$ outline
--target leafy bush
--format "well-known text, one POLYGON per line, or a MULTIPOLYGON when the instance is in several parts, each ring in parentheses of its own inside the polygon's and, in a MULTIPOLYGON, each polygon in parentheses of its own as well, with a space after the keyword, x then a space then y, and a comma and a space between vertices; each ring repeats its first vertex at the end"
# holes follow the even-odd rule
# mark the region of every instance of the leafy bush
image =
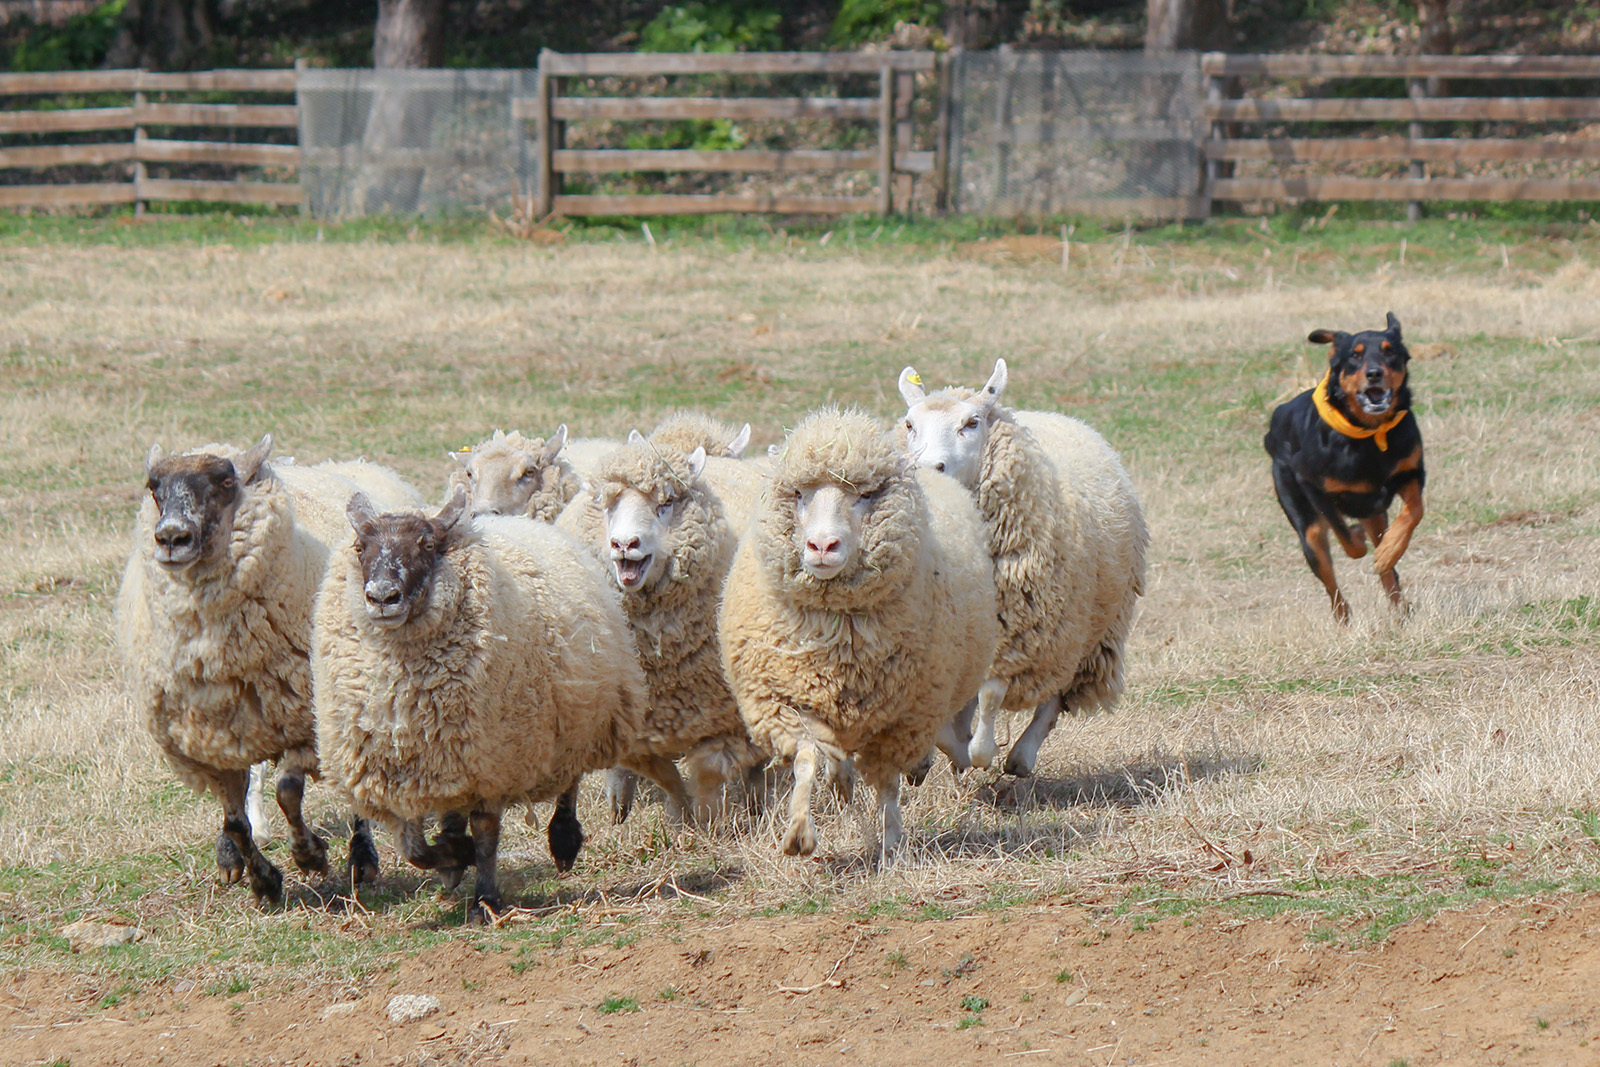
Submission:
POLYGON ((59 26, 38 26, 29 30, 13 48, 9 57, 9 67, 13 72, 93 69, 101 64, 113 41, 126 0, 108 0, 86 12, 72 16, 59 26))
POLYGON ((782 46, 780 12, 764 0, 692 0, 684 4, 667 6, 640 31, 639 49, 646 52, 710 52, 763 51, 776 50, 782 46))
POLYGON ((851 46, 887 37, 898 22, 934 27, 939 23, 944 12, 944 0, 843 0, 830 32, 830 38, 834 43, 844 46, 851 46))

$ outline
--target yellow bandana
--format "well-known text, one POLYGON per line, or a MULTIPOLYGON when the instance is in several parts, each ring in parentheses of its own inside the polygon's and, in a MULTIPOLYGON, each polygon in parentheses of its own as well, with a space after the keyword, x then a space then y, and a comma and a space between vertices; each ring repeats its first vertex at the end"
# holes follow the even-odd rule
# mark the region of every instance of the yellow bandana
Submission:
POLYGON ((1374 428, 1367 428, 1352 423, 1332 404, 1327 395, 1331 374, 1330 370, 1312 391, 1314 404, 1321 418, 1331 427, 1344 436, 1356 439, 1372 438, 1380 451, 1387 451, 1387 436, 1409 413, 1405 410, 1399 411, 1383 424, 1374 428))

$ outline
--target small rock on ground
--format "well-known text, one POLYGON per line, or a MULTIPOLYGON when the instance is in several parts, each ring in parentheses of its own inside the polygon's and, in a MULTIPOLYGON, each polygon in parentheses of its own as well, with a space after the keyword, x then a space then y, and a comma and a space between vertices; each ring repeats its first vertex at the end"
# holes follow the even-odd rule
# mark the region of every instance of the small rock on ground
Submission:
POLYGON ((87 921, 79 921, 68 925, 61 930, 61 936, 67 940, 73 952, 105 948, 117 945, 133 943, 143 938, 144 932, 136 927, 87 921))
POLYGON ((390 1020, 397 1023, 405 1023, 418 1021, 442 1010, 442 1005, 437 997, 427 994, 402 994, 391 997, 387 1007, 387 1013, 390 1020))

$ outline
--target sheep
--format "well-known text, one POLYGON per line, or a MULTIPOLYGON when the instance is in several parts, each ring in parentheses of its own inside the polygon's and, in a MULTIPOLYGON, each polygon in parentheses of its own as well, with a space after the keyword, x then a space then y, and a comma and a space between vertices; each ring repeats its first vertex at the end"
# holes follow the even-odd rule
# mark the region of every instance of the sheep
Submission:
POLYGON ((950 476, 974 495, 983 518, 1005 636, 977 705, 977 720, 968 753, 972 765, 988 768, 995 756, 994 722, 996 711, 1034 709, 1032 720, 1007 757, 1004 772, 1022 777, 1034 773, 1041 744, 1063 710, 1074 714, 1113 707, 1122 692, 1124 647, 1144 584, 1148 535, 1137 494, 1115 451, 1092 429, 1076 419, 1048 412, 1013 412, 998 403, 1008 378, 1003 358, 981 391, 953 387, 928 396, 911 366, 900 374, 899 389, 908 409, 903 426, 906 448, 916 463, 950 476))
POLYGON ((528 439, 515 430, 509 433, 496 429, 490 439, 458 452, 448 453, 460 468, 452 473, 452 485, 461 480, 467 485, 473 514, 527 515, 539 521, 552 522, 579 491, 582 480, 562 452, 567 442, 567 426, 562 423, 548 439, 528 439))
POLYGON ((916 766, 929 750, 935 735, 975 694, 988 673, 1000 636, 981 520, 968 495, 944 478, 914 471, 879 423, 859 411, 830 408, 809 415, 790 434, 754 521, 742 539, 726 585, 719 622, 724 668, 746 725, 756 743, 795 769, 789 823, 780 844, 784 854, 810 854, 817 847, 810 807, 821 756, 838 765, 852 757, 863 780, 875 788, 884 856, 894 852, 904 837, 898 798, 900 773, 916 766))
MULTIPOLYGON (((282 771, 275 798, 291 827, 293 860, 303 872, 327 874, 326 842, 306 826, 301 811, 305 776, 318 776, 309 663, 312 602, 324 567, 341 500, 360 488, 398 507, 421 501, 414 491, 389 470, 363 463, 308 468, 267 462, 273 444, 270 433, 246 451, 216 444, 170 456, 155 444, 146 457, 146 489, 117 601, 117 629, 133 703, 169 764, 187 786, 217 796, 225 814, 215 853, 221 877, 229 884, 246 878, 256 899, 273 903, 281 898, 282 874, 256 847, 246 806, 247 778, 258 761, 276 760, 282 771)), ((364 822, 352 826, 349 867, 353 884, 376 878, 377 856, 364 822)))
POLYGON ((318 746, 327 778, 348 793, 359 814, 397 824, 402 854, 415 865, 455 875, 469 863, 478 869, 467 921, 484 922, 500 910, 496 865, 501 816, 507 805, 555 799, 547 840, 558 871, 571 870, 584 838, 575 810, 582 774, 621 763, 660 782, 680 809, 688 802, 671 762, 636 750, 647 694, 620 602, 597 561, 563 532, 524 517, 481 516, 466 520, 467 493, 458 486, 444 507, 430 517, 414 511, 379 514, 363 494, 351 496, 346 514, 356 536, 332 555, 317 600, 311 638, 318 746), (445 831, 430 845, 420 834, 423 819, 439 814, 445 831))
POLYGON ((750 441, 751 429, 748 421, 736 432, 731 425, 703 413, 692 411, 677 411, 662 419, 650 433, 649 440, 660 446, 674 448, 686 455, 692 453, 695 448, 703 448, 708 456, 736 459, 741 458, 750 441))
MULTIPOLYGON (((561 522, 608 567, 608 576, 619 590, 649 688, 649 708, 644 721, 644 739, 652 750, 671 758, 684 758, 693 783, 694 817, 703 823, 712 816, 722 784, 765 763, 765 755, 751 743, 724 677, 716 634, 718 602, 739 539, 725 515, 723 503, 703 477, 708 461, 703 446, 689 453, 638 437, 602 462, 591 477, 591 491, 575 501, 561 522)), ((627 818, 636 781, 626 770, 609 774, 606 788, 618 823, 627 818)))

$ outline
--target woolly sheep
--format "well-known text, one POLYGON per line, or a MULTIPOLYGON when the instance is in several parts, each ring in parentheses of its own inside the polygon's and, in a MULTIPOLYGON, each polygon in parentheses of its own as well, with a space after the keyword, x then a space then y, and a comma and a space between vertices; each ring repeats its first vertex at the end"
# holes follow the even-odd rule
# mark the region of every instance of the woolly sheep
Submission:
POLYGON ((817 844, 809 807, 821 756, 838 765, 851 756, 864 781, 875 787, 885 853, 895 850, 903 835, 898 799, 900 773, 919 764, 940 728, 972 697, 986 676, 1000 637, 991 572, 983 547, 983 527, 969 498, 955 484, 931 474, 916 475, 879 424, 863 413, 830 408, 810 415, 791 432, 756 519, 743 538, 729 577, 719 622, 725 671, 752 739, 795 768, 790 820, 780 847, 788 854, 810 854, 817 844))
MULTIPOLYGON (((246 877, 256 898, 273 902, 281 897, 282 873, 257 850, 246 808, 246 783, 253 763, 275 759, 282 770, 276 798, 291 828, 293 861, 305 872, 327 873, 326 842, 307 828, 301 813, 304 778, 318 774, 308 657, 313 599, 324 568, 342 499, 361 489, 398 507, 421 502, 414 490, 384 468, 360 463, 314 468, 267 464, 273 441, 269 434, 247 451, 215 444, 172 456, 153 445, 146 459, 147 498, 141 507, 117 605, 117 626, 134 704, 168 762, 188 786, 217 796, 225 816, 216 849, 220 876, 230 884, 246 877)), ((357 822, 351 837, 350 871, 353 883, 376 877, 377 857, 365 825, 357 822)))
POLYGON ((1012 412, 998 403, 1007 381, 1006 361, 999 359, 989 380, 979 392, 953 387, 928 396, 914 368, 903 370, 898 385, 908 408, 903 430, 907 450, 917 464, 943 472, 974 493, 984 524, 1005 635, 990 678, 981 691, 969 754, 972 764, 987 768, 995 757, 994 721, 997 710, 1034 710, 1032 721, 1008 754, 1005 773, 1029 776, 1036 766, 1039 748, 1060 714, 1112 708, 1122 692, 1124 647, 1144 581, 1148 535, 1136 492, 1115 451, 1095 431, 1078 420, 1049 412, 1012 412))
POLYGON ((491 438, 462 451, 448 453, 460 468, 452 474, 452 485, 461 480, 468 488, 470 505, 474 514, 526 515, 542 522, 553 522, 580 489, 582 480, 562 452, 567 442, 567 427, 562 423, 548 439, 526 438, 520 432, 495 430, 491 438))
POLYGON ((360 493, 350 499, 347 514, 356 536, 332 556, 317 600, 312 657, 320 748, 327 777, 349 793, 358 813, 398 825, 402 852, 414 865, 456 873, 469 863, 478 868, 467 919, 482 922, 500 908, 495 870, 501 816, 507 805, 556 800, 547 838, 558 870, 570 870, 584 839, 575 811, 579 780, 588 771, 622 764, 657 779, 681 807, 687 800, 671 762, 634 751, 647 696, 621 606, 597 561, 561 531, 523 517, 484 516, 465 521, 466 492, 458 486, 445 506, 432 517, 414 512, 379 514, 360 493), (421 839, 420 826, 433 813, 443 816, 444 833, 431 845, 421 839))
POLYGON ((749 444, 751 428, 747 421, 737 432, 731 425, 701 412, 689 411, 678 411, 663 418, 650 433, 649 440, 661 446, 673 448, 687 455, 702 447, 708 456, 739 459, 749 444))
MULTIPOLYGON (((652 751, 671 758, 684 758, 693 784, 694 814, 701 822, 710 819, 723 783, 764 763, 766 758, 750 741, 724 677, 717 635, 717 608, 739 538, 725 515, 723 503, 702 476, 708 462, 703 446, 689 453, 637 437, 600 464, 591 478, 590 489, 570 509, 573 532, 608 567, 608 576, 619 590, 650 693, 642 740, 652 751)), ((636 781, 627 771, 610 774, 607 787, 618 822, 626 818, 636 781)))

